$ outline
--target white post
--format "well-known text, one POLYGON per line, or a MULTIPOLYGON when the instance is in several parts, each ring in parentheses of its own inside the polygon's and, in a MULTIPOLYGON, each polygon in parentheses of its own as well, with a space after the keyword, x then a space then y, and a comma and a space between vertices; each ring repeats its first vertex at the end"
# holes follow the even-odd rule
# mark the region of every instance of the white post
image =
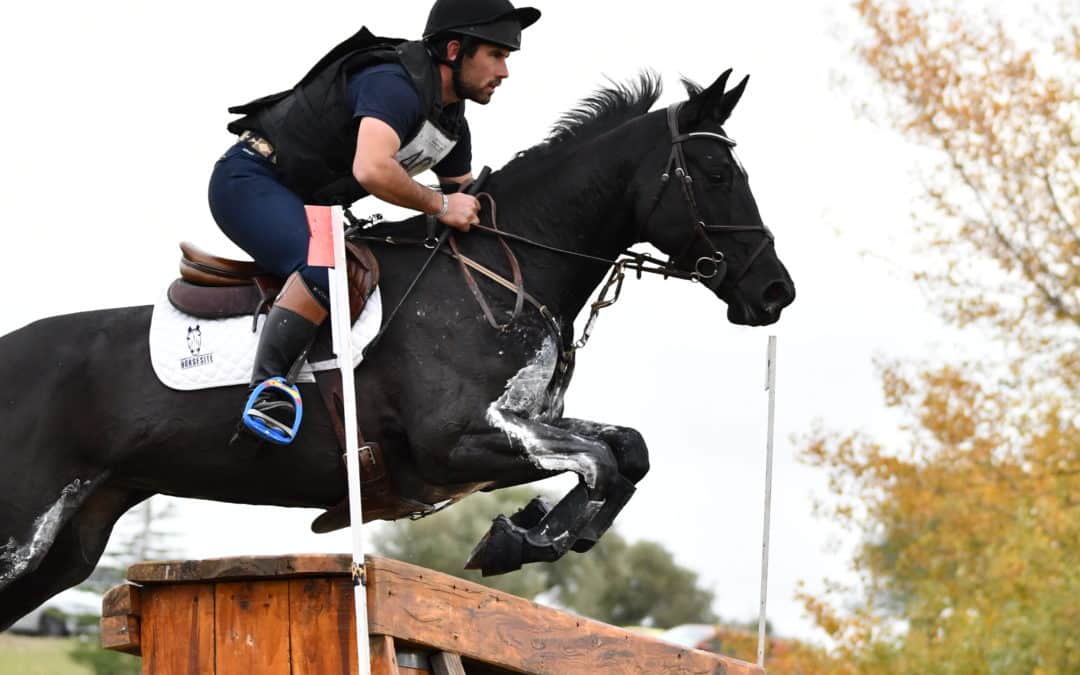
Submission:
POLYGON ((331 324, 333 346, 342 380, 347 474, 353 547, 352 573, 354 586, 358 665, 360 675, 370 675, 368 623, 366 598, 365 549, 361 500, 359 456, 350 314, 342 207, 332 207, 332 220, 334 267, 330 274, 331 324))
POLYGON ((764 669, 765 647, 766 610, 769 541, 772 476, 773 442, 775 398, 776 362, 776 336, 769 336, 767 354, 766 390, 768 391, 768 415, 766 467, 761 580, 758 640, 758 665, 764 669))

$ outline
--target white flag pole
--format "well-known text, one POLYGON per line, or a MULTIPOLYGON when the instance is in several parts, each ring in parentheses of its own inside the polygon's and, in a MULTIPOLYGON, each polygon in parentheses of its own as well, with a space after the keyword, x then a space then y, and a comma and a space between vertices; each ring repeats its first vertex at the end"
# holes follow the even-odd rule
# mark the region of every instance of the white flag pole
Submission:
POLYGON ((359 675, 370 675, 370 665, 366 585, 365 560, 358 439, 349 298, 342 208, 334 206, 331 211, 334 255, 334 267, 331 271, 330 283, 332 334, 333 346, 342 379, 342 399, 344 414, 346 461, 353 549, 352 575, 354 588, 358 668, 359 675))
POLYGON ((771 500, 774 420, 776 367, 776 336, 769 336, 767 354, 766 390, 768 391, 768 416, 764 513, 761 580, 758 637, 758 665, 764 669, 765 647, 766 610, 768 563, 771 500))

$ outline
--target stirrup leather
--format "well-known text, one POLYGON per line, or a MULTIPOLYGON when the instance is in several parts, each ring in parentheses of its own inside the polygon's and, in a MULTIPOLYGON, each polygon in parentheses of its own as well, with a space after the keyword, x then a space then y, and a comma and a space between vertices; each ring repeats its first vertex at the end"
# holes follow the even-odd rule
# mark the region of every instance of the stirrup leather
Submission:
POLYGON ((300 393, 296 386, 281 377, 271 377, 257 386, 249 395, 242 417, 242 421, 246 428, 261 438, 280 445, 290 444, 297 435, 302 419, 303 407, 300 393), (285 393, 289 398, 281 403, 287 405, 291 402, 294 412, 294 417, 291 427, 268 415, 254 407, 260 396, 267 389, 277 390, 285 393))

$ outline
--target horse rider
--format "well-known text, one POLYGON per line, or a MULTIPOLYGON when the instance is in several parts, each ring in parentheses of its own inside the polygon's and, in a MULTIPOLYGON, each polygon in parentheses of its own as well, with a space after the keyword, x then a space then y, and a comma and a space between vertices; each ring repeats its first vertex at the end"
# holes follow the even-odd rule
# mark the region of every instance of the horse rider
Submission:
POLYGON ((307 351, 329 310, 328 269, 307 264, 309 229, 304 204, 347 205, 370 194, 390 203, 432 215, 446 225, 465 232, 479 221, 479 202, 469 194, 436 192, 411 178, 431 168, 443 183, 465 184, 472 179, 470 132, 465 117, 465 100, 486 105, 508 74, 507 57, 520 48, 521 31, 538 20, 541 12, 531 7, 515 8, 509 0, 437 0, 431 8, 421 41, 400 41, 377 38, 364 29, 328 52, 294 88, 228 109, 243 116, 227 125, 240 138, 216 163, 208 186, 210 210, 221 230, 267 272, 287 279, 265 321, 259 341, 242 426, 261 438, 283 445, 292 442, 301 396, 288 374, 307 351))

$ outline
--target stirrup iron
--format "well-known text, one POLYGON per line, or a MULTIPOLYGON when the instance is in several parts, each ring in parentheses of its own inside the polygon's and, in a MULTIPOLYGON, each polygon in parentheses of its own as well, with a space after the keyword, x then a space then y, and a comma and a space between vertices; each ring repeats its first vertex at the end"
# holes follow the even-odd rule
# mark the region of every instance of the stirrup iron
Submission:
POLYGON ((280 445, 286 445, 291 443, 297 435, 302 418, 303 408, 301 396, 297 387, 281 377, 271 377, 260 384, 250 393, 241 419, 245 427, 259 437, 280 445), (269 416, 254 407, 260 395, 267 389, 274 389, 285 393, 292 402, 294 409, 294 417, 291 427, 269 416))

